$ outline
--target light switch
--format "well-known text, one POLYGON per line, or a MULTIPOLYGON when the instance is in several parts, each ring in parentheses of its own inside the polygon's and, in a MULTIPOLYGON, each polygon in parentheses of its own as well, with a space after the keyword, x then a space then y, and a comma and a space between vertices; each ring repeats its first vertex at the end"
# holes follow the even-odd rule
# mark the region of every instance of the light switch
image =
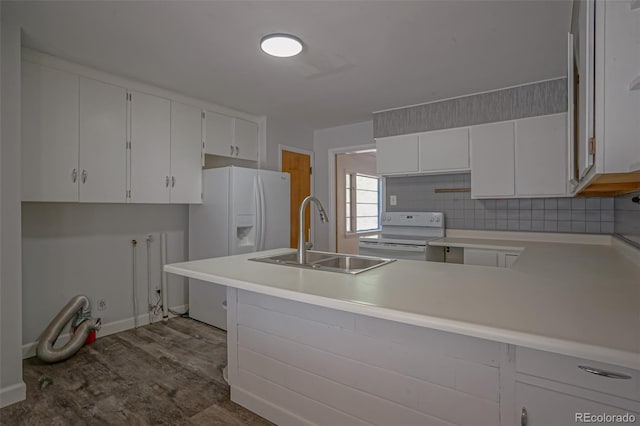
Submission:
POLYGON ((392 206, 396 206, 397 204, 397 196, 395 195, 390 195, 390 205, 392 206))

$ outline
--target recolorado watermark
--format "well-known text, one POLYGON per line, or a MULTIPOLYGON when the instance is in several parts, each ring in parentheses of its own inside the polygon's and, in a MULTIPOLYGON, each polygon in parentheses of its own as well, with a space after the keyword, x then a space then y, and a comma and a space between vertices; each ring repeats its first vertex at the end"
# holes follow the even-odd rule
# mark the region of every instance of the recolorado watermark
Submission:
POLYGON ((629 413, 619 414, 593 413, 584 412, 580 413, 575 413, 575 423, 605 423, 616 424, 635 423, 636 419, 636 415, 629 413))

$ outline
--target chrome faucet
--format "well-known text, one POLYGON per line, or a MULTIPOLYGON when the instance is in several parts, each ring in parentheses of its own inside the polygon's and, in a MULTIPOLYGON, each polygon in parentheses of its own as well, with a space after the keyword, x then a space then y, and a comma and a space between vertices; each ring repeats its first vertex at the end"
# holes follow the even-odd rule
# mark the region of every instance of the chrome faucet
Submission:
POLYGON ((308 204, 312 201, 314 202, 319 212, 320 218, 323 223, 328 223, 328 216, 321 203, 315 196, 307 196, 302 202, 299 209, 299 235, 297 253, 297 264, 305 264, 307 259, 306 252, 307 248, 311 248, 311 245, 307 246, 307 242, 305 241, 304 216, 305 210, 308 204))

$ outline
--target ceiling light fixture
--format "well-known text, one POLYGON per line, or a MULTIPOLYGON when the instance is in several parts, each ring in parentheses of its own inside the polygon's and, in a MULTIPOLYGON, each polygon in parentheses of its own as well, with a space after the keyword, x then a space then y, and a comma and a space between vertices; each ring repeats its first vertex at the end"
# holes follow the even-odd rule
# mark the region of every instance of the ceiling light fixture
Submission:
POLYGON ((278 57, 290 57, 298 55, 303 49, 302 41, 297 37, 287 34, 270 34, 262 37, 260 44, 261 49, 267 54, 278 57))

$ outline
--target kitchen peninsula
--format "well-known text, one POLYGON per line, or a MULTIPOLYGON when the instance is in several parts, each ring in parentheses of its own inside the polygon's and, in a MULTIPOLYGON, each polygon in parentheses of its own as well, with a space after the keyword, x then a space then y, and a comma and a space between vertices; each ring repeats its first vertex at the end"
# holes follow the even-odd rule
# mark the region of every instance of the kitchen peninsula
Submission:
POLYGON ((358 275, 342 274, 254 262, 249 258, 291 251, 287 249, 166 265, 167 272, 228 286, 228 361, 232 400, 277 423, 480 425, 510 425, 527 416, 529 425, 571 424, 578 410, 613 414, 633 413, 640 423, 640 269, 636 251, 610 236, 584 236, 579 240, 567 236, 565 242, 525 241, 517 262, 510 268, 502 268, 400 260, 358 275))

